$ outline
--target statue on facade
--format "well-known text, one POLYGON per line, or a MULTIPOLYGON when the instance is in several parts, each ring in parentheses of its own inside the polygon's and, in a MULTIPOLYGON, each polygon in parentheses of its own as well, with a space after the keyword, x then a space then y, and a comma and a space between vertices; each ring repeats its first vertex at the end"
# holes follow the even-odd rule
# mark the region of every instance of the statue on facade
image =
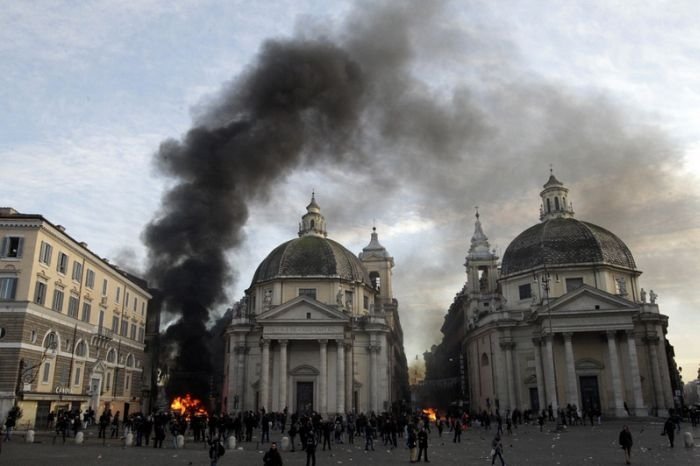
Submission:
POLYGON ((647 294, 643 287, 642 289, 641 287, 640 298, 642 303, 646 303, 646 298, 647 294))
POLYGON ((651 304, 655 304, 656 302, 656 298, 659 296, 652 290, 650 290, 649 295, 651 304))
POLYGON ((343 290, 341 289, 339 289, 336 295, 336 304, 340 310, 341 309, 343 308, 343 290))
POLYGON ((271 308, 272 304, 272 289, 267 289, 264 291, 263 306, 264 310, 268 310, 271 308))
POLYGON ((617 283, 618 291, 618 295, 623 297, 627 296, 626 283, 625 279, 624 277, 620 277, 615 279, 617 283))

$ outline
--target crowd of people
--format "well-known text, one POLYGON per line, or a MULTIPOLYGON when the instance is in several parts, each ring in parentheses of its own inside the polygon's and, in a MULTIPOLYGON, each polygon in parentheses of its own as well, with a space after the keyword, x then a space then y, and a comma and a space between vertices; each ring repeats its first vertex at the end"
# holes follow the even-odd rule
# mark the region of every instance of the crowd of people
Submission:
MULTIPOLYGON (((225 451, 223 443, 231 436, 239 443, 257 442, 256 447, 266 443, 272 444, 264 459, 264 465, 282 465, 282 459, 276 443, 270 441, 270 433, 274 432, 288 436, 290 452, 305 451, 308 466, 315 466, 317 448, 331 450, 341 444, 359 444, 367 451, 375 451, 375 445, 390 449, 407 448, 410 462, 429 462, 428 453, 429 437, 434 429, 440 439, 446 433, 455 444, 461 442, 462 432, 469 429, 481 429, 492 434, 491 449, 492 465, 498 460, 505 465, 502 439, 523 424, 538 425, 541 432, 546 423, 556 423, 556 427, 586 425, 587 419, 592 425, 601 423, 600 412, 592 409, 581 412, 575 406, 569 405, 554 411, 551 406, 539 412, 512 410, 501 414, 499 410, 431 417, 425 412, 346 414, 324 418, 317 412, 288 414, 286 409, 280 412, 246 411, 230 414, 213 414, 165 412, 131 413, 124 419, 119 411, 104 410, 97 419, 94 410, 65 410, 49 413, 46 428, 55 431, 54 442, 77 436, 80 431, 96 426, 99 439, 122 439, 130 435, 135 447, 163 448, 168 433, 172 437, 172 448, 178 448, 178 435, 187 436, 197 443, 208 444, 212 466, 216 466, 218 459, 225 451)), ((675 432, 680 432, 681 413, 670 412, 662 431, 673 448, 675 432)), ((617 440, 625 453, 625 462, 630 465, 633 440, 629 428, 625 425, 617 440)), ((13 411, 5 422, 4 440, 9 441, 20 413, 13 411)), ((700 414, 694 409, 687 414, 694 427, 698 425, 700 414)))

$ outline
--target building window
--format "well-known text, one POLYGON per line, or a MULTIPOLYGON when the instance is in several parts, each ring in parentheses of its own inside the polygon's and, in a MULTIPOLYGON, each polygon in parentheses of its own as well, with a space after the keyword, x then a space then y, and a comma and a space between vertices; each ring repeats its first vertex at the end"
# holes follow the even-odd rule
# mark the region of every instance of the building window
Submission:
POLYGON ((17 283, 18 279, 15 277, 0 277, 0 300, 14 300, 16 295, 17 283))
POLYGON ((489 359, 486 353, 483 353, 481 357, 481 365, 484 366, 488 366, 489 364, 489 359))
POLYGON ((314 288, 300 288, 299 291, 299 296, 305 296, 309 297, 313 299, 316 299, 316 289, 314 288))
POLYGON ((115 316, 114 315, 112 322, 112 332, 116 334, 118 332, 119 326, 119 318, 115 316))
POLYGON ((75 376, 74 385, 81 385, 81 367, 76 367, 75 371, 75 376))
POLYGON ((62 290, 56 289, 54 292, 52 307, 53 310, 58 312, 62 312, 64 297, 64 293, 62 290))
POLYGON ((130 337, 132 340, 136 340, 136 326, 135 324, 131 324, 130 329, 130 337))
POLYGON ((568 278, 565 280, 566 284, 566 289, 567 293, 583 286, 583 278, 581 277, 576 277, 574 278, 568 278))
POLYGON ((17 237, 7 236, 3 238, 2 247, 0 250, 0 257, 5 258, 21 258, 23 250, 23 243, 24 239, 21 237, 17 237))
POLYGON ((102 291, 102 296, 107 296, 108 283, 107 279, 105 279, 103 280, 102 291))
POLYGON ((114 350, 115 349, 110 349, 107 354, 106 360, 110 363, 114 363, 116 358, 116 354, 114 350))
POLYGON ((78 296, 77 296, 73 294, 69 297, 68 310, 68 316, 74 318, 78 319, 78 312, 79 300, 78 296))
POLYGON ((92 269, 87 269, 86 274, 86 286, 91 289, 94 289, 95 279, 95 273, 92 269))
POLYGON ((121 322, 121 328, 120 335, 125 337, 127 336, 128 328, 128 322, 125 320, 121 322))
POLYGON ((82 280, 82 270, 83 268, 82 263, 76 261, 73 263, 72 278, 73 280, 79 282, 82 280))
POLYGON ((115 299, 116 303, 119 303, 120 301, 120 295, 121 289, 122 288, 118 287, 116 289, 116 294, 115 299))
POLYGON ((137 298, 135 295, 133 302, 133 312, 137 312, 137 298))
POLYGON ((57 267, 57 271, 60 273, 65 275, 67 271, 69 258, 68 257, 65 253, 61 252, 59 252, 58 256, 57 267))
POLYGON ((128 308, 129 304, 130 296, 130 294, 127 290, 125 293, 125 308, 128 308))
POLYGON ((527 283, 528 284, 520 285, 519 288, 519 298, 520 300, 527 299, 532 297, 532 289, 531 284, 527 283))
POLYGON ((83 357, 85 357, 87 353, 87 347, 84 341, 80 341, 76 347, 76 351, 75 352, 76 356, 83 357))
POLYGON ((91 308, 91 304, 87 302, 83 304, 83 306, 81 320, 85 322, 89 322, 90 320, 91 308))
POLYGON ((144 328, 143 327, 139 327, 138 333, 139 333, 138 337, 138 341, 143 343, 145 339, 144 330, 144 328))
POLYGON ((50 369, 51 365, 50 362, 45 362, 43 367, 42 382, 43 383, 45 384, 49 382, 50 369))
POLYGON ((369 309, 369 297, 365 295, 364 297, 363 295, 363 307, 365 310, 369 309))
POLYGON ((108 392, 111 388, 111 385, 112 373, 110 372, 107 373, 105 388, 108 392))
POLYGON ((134 359, 133 355, 129 354, 127 357, 126 362, 126 366, 129 367, 134 367, 134 359))
POLYGON ((145 314, 145 302, 144 300, 141 304, 141 315, 144 316, 145 314))
POLYGON ((44 305, 46 297, 47 285, 44 283, 40 281, 36 282, 35 297, 34 301, 35 303, 40 305, 44 305))
POLYGON ((46 264, 46 265, 50 265, 51 261, 52 251, 52 246, 47 243, 42 241, 41 244, 40 249, 39 262, 46 264))
POLYGON ((50 332, 46 337, 44 343, 44 348, 53 350, 57 348, 58 343, 56 334, 54 332, 50 332))

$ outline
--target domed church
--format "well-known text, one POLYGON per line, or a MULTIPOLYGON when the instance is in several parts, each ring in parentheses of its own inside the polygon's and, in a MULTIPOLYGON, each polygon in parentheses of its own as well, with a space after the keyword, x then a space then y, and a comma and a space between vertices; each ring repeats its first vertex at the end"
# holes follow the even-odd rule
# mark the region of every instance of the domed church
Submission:
POLYGON ((323 416, 334 414, 389 411, 394 403, 407 399, 408 376, 397 300, 393 298, 392 283, 393 258, 379 242, 377 231, 373 229, 369 244, 357 256, 340 244, 327 237, 326 221, 313 195, 299 226, 298 237, 275 247, 259 265, 244 298, 235 306, 232 321, 226 333, 227 343, 224 390, 226 408, 229 412, 259 409, 305 413, 317 412, 323 416))
POLYGON ((506 249, 501 264, 483 231, 478 212, 466 262, 467 282, 447 315, 443 331, 448 341, 451 333, 461 332, 459 349, 466 358, 471 409, 505 413, 516 408, 522 411, 574 406, 580 411, 593 410, 609 416, 664 414, 674 405, 672 382, 674 370, 672 348, 666 339, 668 317, 660 313, 654 292, 641 289, 637 280, 641 274, 628 247, 616 235, 601 227, 575 218, 567 188, 552 174, 541 192, 540 222, 519 234, 506 249))

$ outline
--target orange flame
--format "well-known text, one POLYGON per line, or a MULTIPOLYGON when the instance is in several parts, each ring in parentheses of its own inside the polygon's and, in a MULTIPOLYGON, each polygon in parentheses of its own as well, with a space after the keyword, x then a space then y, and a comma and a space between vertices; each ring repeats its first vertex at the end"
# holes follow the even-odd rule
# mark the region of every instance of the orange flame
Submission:
POLYGON ((207 410, 202 406, 202 402, 198 399, 194 398, 189 394, 187 394, 183 397, 176 397, 172 402, 170 406, 173 412, 178 412, 182 415, 192 416, 197 415, 207 415, 207 410))
POLYGON ((435 422, 437 418, 437 410, 432 408, 424 408, 423 410, 422 408, 422 413, 428 416, 428 417, 431 422, 435 422))

